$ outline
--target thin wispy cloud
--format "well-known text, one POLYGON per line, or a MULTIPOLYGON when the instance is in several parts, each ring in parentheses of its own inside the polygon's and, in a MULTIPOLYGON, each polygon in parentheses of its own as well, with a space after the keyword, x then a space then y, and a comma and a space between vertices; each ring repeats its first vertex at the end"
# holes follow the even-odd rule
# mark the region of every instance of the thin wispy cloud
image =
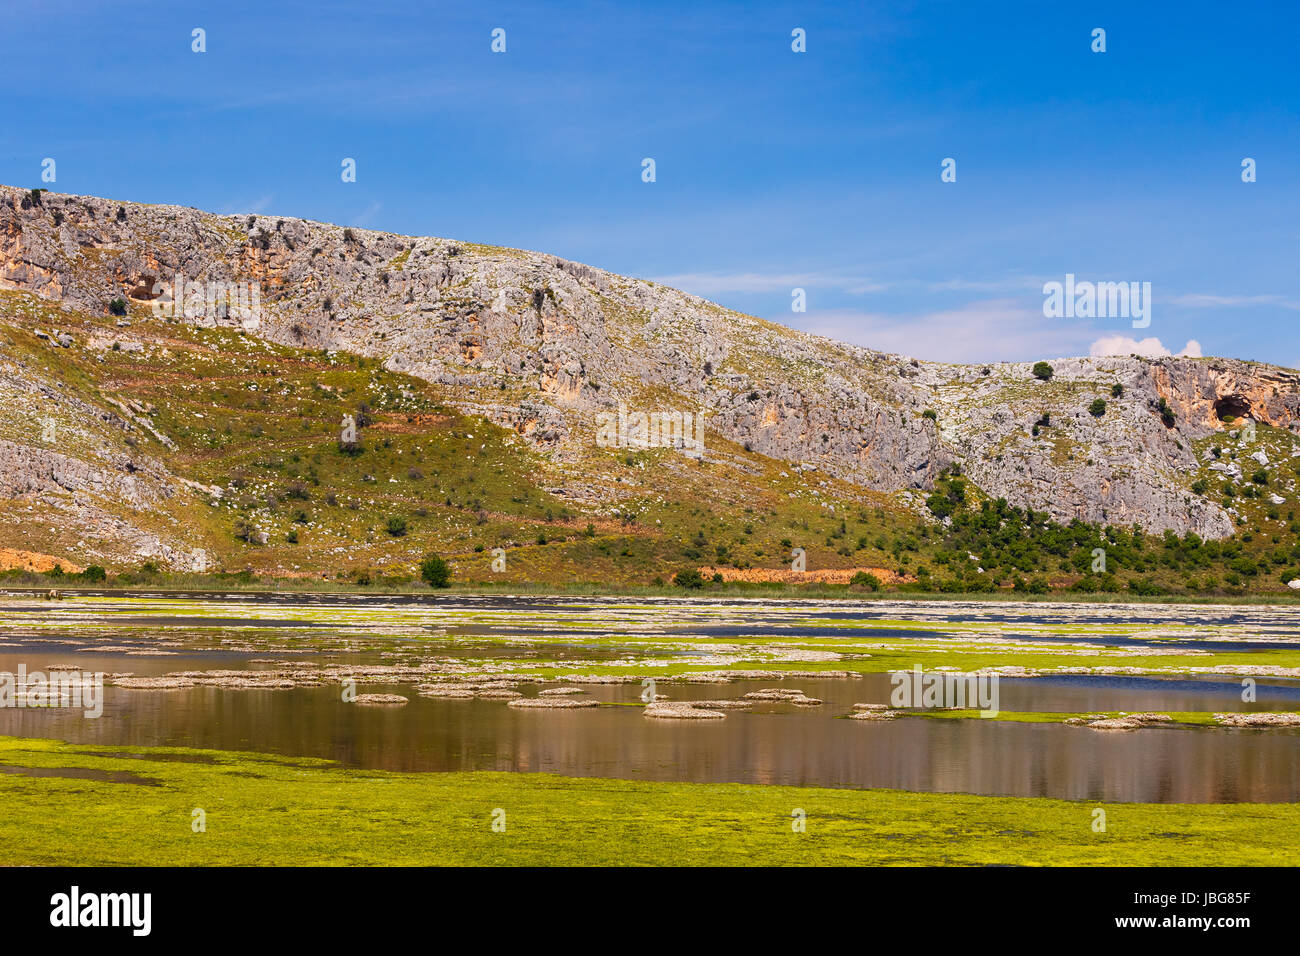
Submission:
POLYGON ((1274 306, 1294 310, 1300 310, 1300 301, 1289 300, 1283 296, 1275 294, 1239 295, 1190 294, 1172 296, 1168 301, 1172 304, 1196 308, 1267 306, 1274 306))
MULTIPOLYGON (((1089 344, 1095 339, 1099 331, 1090 325, 1053 323, 1044 319, 1040 309, 1035 309, 1018 300, 1005 298, 970 303, 956 308, 913 315, 872 313, 850 310, 808 313, 797 323, 807 331, 870 348, 930 360, 956 362, 1026 361, 1088 354, 1089 344)), ((772 316, 773 320, 791 324, 789 317, 772 316)))
POLYGON ((352 225, 364 228, 370 227, 375 221, 383 207, 382 201, 375 201, 368 205, 360 212, 351 218, 352 225))
POLYGON ((257 214, 267 211, 274 199, 274 194, 267 194, 251 202, 235 201, 222 207, 217 211, 226 215, 236 215, 257 214))
POLYGON ((812 289, 833 289, 850 294, 862 294, 885 290, 889 285, 859 276, 845 276, 814 272, 802 273, 720 272, 716 273, 691 273, 650 277, 651 281, 705 297, 710 297, 731 293, 743 294, 782 291, 788 293, 795 288, 812 289))

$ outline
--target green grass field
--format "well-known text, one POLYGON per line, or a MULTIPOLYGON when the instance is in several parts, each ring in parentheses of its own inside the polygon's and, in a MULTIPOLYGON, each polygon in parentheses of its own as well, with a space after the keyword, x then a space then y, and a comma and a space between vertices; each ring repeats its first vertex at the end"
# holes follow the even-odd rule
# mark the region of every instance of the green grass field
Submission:
POLYGON ((1293 865, 1300 840, 1300 808, 1295 805, 1146 805, 808 788, 637 782, 506 773, 399 773, 347 770, 323 761, 171 748, 115 748, 0 737, 0 768, 63 769, 137 774, 151 785, 0 771, 0 863, 8 865, 1026 865, 1293 865), (1105 810, 1105 832, 1094 832, 1094 810, 1105 810), (206 830, 195 833, 195 810, 203 810, 206 830), (805 832, 796 832, 797 810, 804 812, 805 832))

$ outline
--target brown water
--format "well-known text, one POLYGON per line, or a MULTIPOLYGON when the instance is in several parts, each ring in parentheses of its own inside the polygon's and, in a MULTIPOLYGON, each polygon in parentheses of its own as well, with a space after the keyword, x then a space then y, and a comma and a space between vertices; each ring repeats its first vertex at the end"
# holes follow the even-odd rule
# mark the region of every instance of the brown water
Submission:
MULTIPOLYGON (((662 721, 643 718, 636 685, 590 686, 590 695, 609 706, 571 711, 517 710, 499 701, 421 699, 408 687, 366 685, 366 691, 404 693, 412 702, 400 708, 365 708, 343 702, 337 686, 276 691, 198 688, 156 692, 107 689, 103 717, 88 721, 72 710, 0 710, 0 735, 54 737, 87 744, 213 748, 332 758, 350 766, 410 771, 499 770, 642 779, 873 788, 1143 802, 1293 802, 1300 796, 1300 731, 1164 727, 1108 734, 1076 726, 912 717, 888 721, 842 720, 856 701, 888 701, 889 683, 885 674, 848 680, 793 679, 781 682, 827 702, 817 709, 770 703, 714 721, 662 721)), ((1129 688, 1123 680, 1002 681, 1001 706, 1027 710, 1230 710, 1240 691, 1236 684, 1146 681, 1129 688)), ((673 699, 735 697, 772 681, 713 686, 662 685, 673 699)), ((1295 706, 1295 689, 1261 686, 1259 706, 1295 706)))

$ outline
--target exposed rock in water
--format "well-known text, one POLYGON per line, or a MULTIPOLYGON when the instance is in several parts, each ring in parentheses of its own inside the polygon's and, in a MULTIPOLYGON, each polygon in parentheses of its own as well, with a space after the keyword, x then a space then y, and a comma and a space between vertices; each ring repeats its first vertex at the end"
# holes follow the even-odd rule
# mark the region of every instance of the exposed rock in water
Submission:
POLYGON ((129 689, 162 690, 177 689, 195 686, 195 681, 185 678, 162 676, 160 677, 129 677, 117 679, 113 682, 113 686, 129 689))
POLYGON ((431 686, 421 685, 416 688, 420 696, 448 699, 474 699, 477 695, 474 689, 466 687, 440 686, 436 685, 431 686))
POLYGON ((498 688, 488 688, 479 691, 476 695, 479 699, 490 700, 511 700, 519 698, 523 696, 520 692, 508 689, 498 688))
POLYGON ((694 702, 674 702, 670 703, 657 702, 647 705, 642 715, 648 718, 698 720, 720 719, 726 716, 722 711, 699 706, 694 702))
POLYGON ((1253 713, 1214 713, 1214 719, 1225 726, 1255 728, 1276 727, 1291 727, 1300 726, 1300 713, 1280 713, 1257 712, 1253 713))
POLYGON ((806 696, 803 691, 795 689, 766 688, 744 694, 744 699, 752 701, 769 701, 790 703, 801 706, 814 706, 823 704, 822 700, 806 696))
POLYGON ((599 706, 598 702, 593 700, 581 700, 568 697, 522 697, 509 701, 507 706, 520 709, 570 709, 594 707, 599 706))
MULTIPOLYGON (((887 709, 873 709, 867 710, 862 710, 849 715, 850 719, 865 720, 884 720, 896 718, 904 715, 902 711, 887 709)), ((856 708, 863 705, 855 705, 856 708)))
POLYGON ((732 699, 713 699, 711 700, 704 700, 684 702, 694 707, 717 710, 739 710, 752 708, 753 701, 732 699))
POLYGON ((1105 731, 1120 730, 1134 730, 1154 724, 1167 723, 1172 723, 1173 719, 1168 715, 1152 713, 1138 713, 1112 718, 1099 715, 1095 718, 1074 719, 1066 722, 1075 723, 1082 723, 1090 729, 1105 731))

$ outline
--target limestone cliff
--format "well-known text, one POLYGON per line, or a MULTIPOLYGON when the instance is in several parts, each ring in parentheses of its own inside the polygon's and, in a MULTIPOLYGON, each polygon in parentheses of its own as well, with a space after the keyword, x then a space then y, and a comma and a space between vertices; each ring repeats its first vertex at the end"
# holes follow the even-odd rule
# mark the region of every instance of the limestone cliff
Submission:
MULTIPOLYGON (((415 238, 278 217, 216 215, 180 207, 143 205, 1 187, 0 192, 0 287, 30 292, 71 309, 107 316, 108 302, 123 296, 133 312, 149 308, 156 284, 180 274, 194 281, 260 282, 262 316, 249 333, 283 345, 380 357, 388 368, 453 387, 458 405, 514 429, 562 463, 592 443, 594 416, 619 405, 642 410, 703 410, 709 432, 768 456, 878 491, 927 489, 941 470, 955 462, 984 491, 1056 516, 1223 537, 1233 526, 1222 505, 1188 491, 1186 475, 1200 465, 1192 444, 1242 416, 1295 432, 1300 414, 1300 376, 1295 371, 1231 359, 1056 359, 1050 381, 1036 380, 1028 364, 957 365, 921 362, 804 334, 663 286, 536 253, 435 238, 415 238), (1088 411, 1097 397, 1106 401, 1104 415, 1088 411)), ((29 461, 8 482, 58 481, 62 463, 29 461)), ((163 494, 162 486, 136 480, 129 493, 163 494)))

